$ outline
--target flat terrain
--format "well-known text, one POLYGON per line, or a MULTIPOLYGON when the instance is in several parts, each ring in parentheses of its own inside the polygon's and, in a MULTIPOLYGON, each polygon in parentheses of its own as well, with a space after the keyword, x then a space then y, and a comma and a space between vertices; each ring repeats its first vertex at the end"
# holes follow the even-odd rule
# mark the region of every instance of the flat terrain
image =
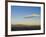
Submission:
POLYGON ((41 26, 39 25, 30 26, 22 25, 11 25, 11 31, 15 31, 26 30, 40 30, 41 28, 41 26))

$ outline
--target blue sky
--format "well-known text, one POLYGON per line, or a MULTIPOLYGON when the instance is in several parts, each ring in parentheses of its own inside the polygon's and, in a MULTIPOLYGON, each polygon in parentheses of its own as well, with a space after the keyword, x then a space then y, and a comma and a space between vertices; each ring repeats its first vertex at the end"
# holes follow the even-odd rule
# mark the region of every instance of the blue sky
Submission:
MULTIPOLYGON (((27 6, 11 6, 11 16, 12 20, 11 18, 12 24, 14 21, 14 24, 17 20, 17 22, 20 21, 24 20, 24 16, 31 15, 33 14, 31 13, 34 13, 40 15, 40 13, 41 8, 39 7, 33 7, 29 6, 31 7, 27 6)), ((34 19, 35 21, 35 19, 39 20, 40 18, 40 16, 39 17, 35 17, 31 18, 34 19)))

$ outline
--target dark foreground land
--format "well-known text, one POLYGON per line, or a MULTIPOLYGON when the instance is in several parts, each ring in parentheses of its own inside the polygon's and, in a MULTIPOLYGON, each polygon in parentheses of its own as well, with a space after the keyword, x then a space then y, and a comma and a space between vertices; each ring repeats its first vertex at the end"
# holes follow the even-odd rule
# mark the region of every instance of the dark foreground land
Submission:
POLYGON ((26 30, 40 30, 41 28, 41 26, 39 25, 30 26, 22 25, 11 25, 11 31, 15 31, 26 30))

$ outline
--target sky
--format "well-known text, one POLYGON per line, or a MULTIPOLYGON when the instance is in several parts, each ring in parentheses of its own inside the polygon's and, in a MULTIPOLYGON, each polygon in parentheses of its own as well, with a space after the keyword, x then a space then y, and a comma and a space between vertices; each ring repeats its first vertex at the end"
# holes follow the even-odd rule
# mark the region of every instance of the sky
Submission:
POLYGON ((11 6, 11 23, 16 25, 17 24, 21 24, 32 25, 36 25, 34 24, 39 25, 40 25, 40 16, 38 16, 36 15, 40 15, 40 12, 41 8, 39 7, 25 6, 11 6), (36 16, 33 16, 35 17, 29 18, 24 18, 25 16, 32 15, 33 12, 36 16), (37 23, 36 24, 36 22, 37 22, 37 23))

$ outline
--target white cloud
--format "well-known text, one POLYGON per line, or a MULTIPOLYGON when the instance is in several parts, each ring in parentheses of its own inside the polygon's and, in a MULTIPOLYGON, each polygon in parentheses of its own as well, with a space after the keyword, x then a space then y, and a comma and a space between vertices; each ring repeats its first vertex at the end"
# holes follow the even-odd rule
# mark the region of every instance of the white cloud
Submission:
POLYGON ((41 16, 37 14, 33 14, 31 15, 23 16, 26 18, 31 18, 35 16, 41 16))

